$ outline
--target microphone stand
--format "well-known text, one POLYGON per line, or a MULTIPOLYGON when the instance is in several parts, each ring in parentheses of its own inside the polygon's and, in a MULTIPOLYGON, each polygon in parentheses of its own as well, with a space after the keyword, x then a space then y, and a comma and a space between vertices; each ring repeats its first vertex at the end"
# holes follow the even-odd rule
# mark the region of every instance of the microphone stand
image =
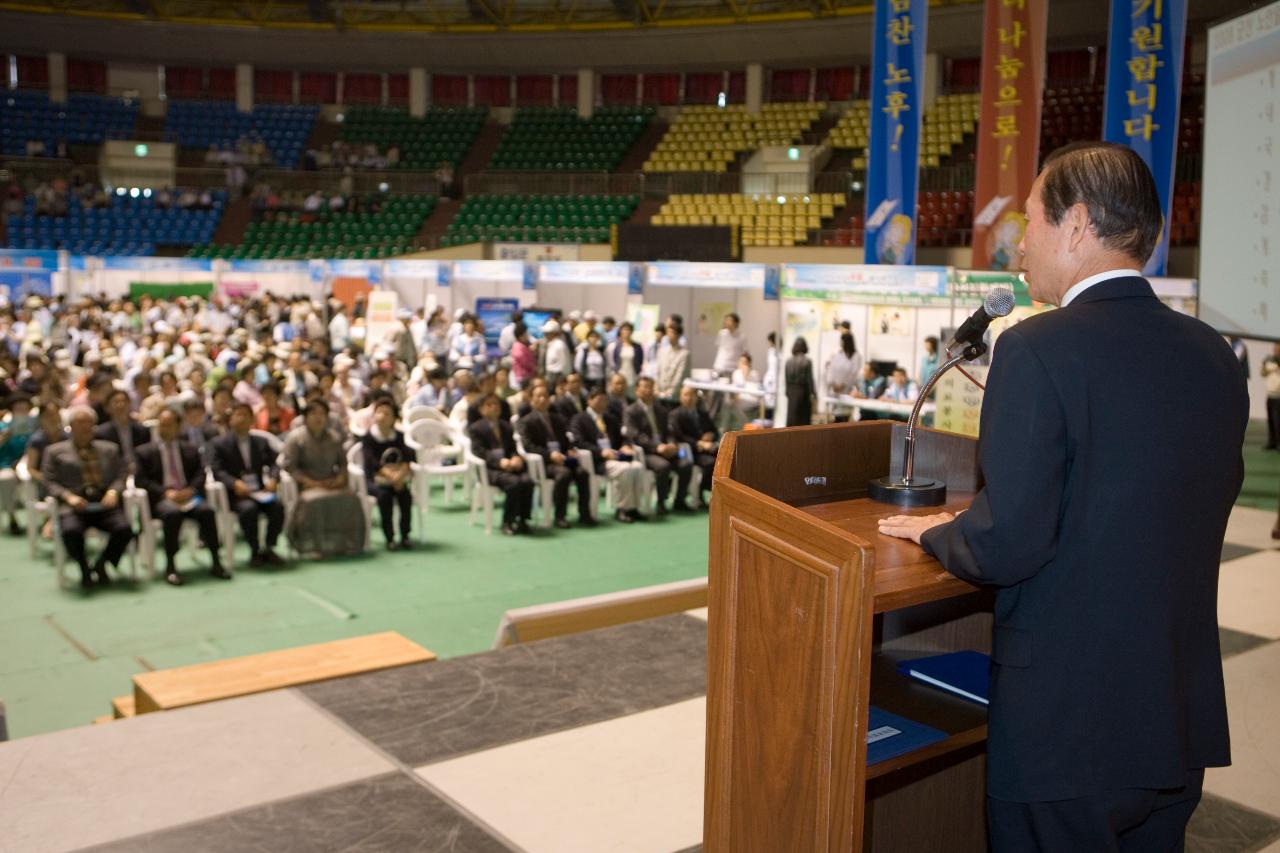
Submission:
POLYGON ((916 432, 916 427, 923 404, 943 374, 951 368, 964 361, 971 361, 982 356, 988 350, 985 343, 979 341, 967 345, 959 355, 952 356, 936 370, 921 389, 908 420, 903 448, 903 462, 901 477, 888 475, 870 480, 868 484, 869 497, 878 501, 906 507, 925 506, 936 506, 944 503, 946 498, 946 484, 939 481, 915 478, 913 473, 916 432))

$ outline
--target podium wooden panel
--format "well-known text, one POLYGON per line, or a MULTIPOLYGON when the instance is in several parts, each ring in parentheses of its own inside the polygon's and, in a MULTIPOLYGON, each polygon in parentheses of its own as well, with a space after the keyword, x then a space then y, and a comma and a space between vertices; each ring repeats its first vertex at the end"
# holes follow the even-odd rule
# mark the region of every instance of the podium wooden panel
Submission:
MULTIPOLYGON (((912 656, 966 648, 990 650, 990 599, 952 576, 913 543, 878 535, 877 520, 890 514, 936 512, 940 508, 900 509, 867 499, 866 481, 897 469, 904 426, 888 421, 727 434, 715 467, 710 539, 708 701, 704 849, 711 853, 751 851, 986 850, 983 792, 985 709, 897 674, 893 663, 912 656), (870 704, 945 731, 947 740, 868 768, 866 764, 867 718, 870 704)), ((919 431, 915 472, 948 483, 948 510, 964 509, 980 484, 975 440, 939 431, 919 431)))

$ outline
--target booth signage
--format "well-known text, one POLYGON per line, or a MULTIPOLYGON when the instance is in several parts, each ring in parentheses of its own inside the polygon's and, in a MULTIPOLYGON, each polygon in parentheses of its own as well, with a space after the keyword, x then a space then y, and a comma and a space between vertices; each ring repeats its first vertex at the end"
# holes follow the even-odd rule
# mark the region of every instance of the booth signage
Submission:
POLYGON ((948 301, 948 267, 895 267, 879 265, 798 264, 782 266, 780 295, 785 298, 819 299, 830 301, 859 302, 879 304, 933 304, 948 301))

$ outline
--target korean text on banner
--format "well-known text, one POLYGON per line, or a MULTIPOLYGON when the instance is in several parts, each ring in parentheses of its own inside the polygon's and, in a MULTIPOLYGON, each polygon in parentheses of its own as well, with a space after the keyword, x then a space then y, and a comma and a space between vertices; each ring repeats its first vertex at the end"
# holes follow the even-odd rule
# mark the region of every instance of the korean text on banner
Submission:
POLYGON ((917 188, 927 14, 927 0, 876 0, 873 31, 870 139, 866 194, 866 263, 914 264, 917 223, 917 188))
POLYGON ((1146 275, 1163 276, 1166 269, 1174 171, 1177 152, 1177 139, 1187 7, 1186 0, 1112 0, 1111 7, 1103 138, 1107 141, 1128 145, 1137 151, 1150 168, 1154 176, 1164 217, 1164 229, 1159 243, 1143 270, 1146 275))
POLYGON ((1040 146, 1041 105, 1046 53, 1046 25, 1048 0, 986 0, 981 76, 981 98, 972 244, 974 269, 1015 270, 1021 265, 1017 249, 1026 227, 1022 207, 1035 178, 1040 146))

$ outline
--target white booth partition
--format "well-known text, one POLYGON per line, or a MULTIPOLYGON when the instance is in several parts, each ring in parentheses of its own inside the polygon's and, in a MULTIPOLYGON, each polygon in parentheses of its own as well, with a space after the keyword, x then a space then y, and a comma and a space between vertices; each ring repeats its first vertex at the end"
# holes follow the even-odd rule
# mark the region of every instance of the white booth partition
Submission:
POLYGON ((311 296, 315 290, 308 261, 299 260, 226 260, 216 262, 217 280, 217 293, 224 298, 244 297, 253 298, 268 294, 287 297, 298 295, 311 296))
POLYGON ((212 295, 216 282, 213 262, 208 259, 111 256, 86 260, 82 274, 73 275, 70 282, 73 295, 105 296, 109 298, 123 298, 144 293, 171 293, 175 296, 196 294, 212 295))
MULTIPOLYGON (((632 290, 633 272, 633 265, 625 262, 545 261, 537 264, 537 306, 546 309, 559 309, 565 314, 574 309, 594 311, 600 318, 610 316, 620 323, 625 320, 632 290)), ((634 271, 635 285, 642 284, 642 267, 634 271)))
POLYGON ((477 299, 515 299, 521 307, 533 305, 537 296, 535 275, 536 269, 522 261, 461 260, 441 263, 448 266, 448 271, 440 277, 441 285, 447 284, 449 292, 449 304, 452 311, 463 309, 470 312, 477 311, 477 299))
POLYGON ((387 260, 383 267, 383 286, 398 293, 398 305, 414 310, 425 308, 427 315, 439 305, 448 312, 452 309, 449 303, 449 289, 440 285, 440 261, 428 260, 387 260))
MULTIPOLYGON (((820 401, 825 387, 824 367, 840 345, 840 323, 848 321, 859 353, 865 361, 893 362, 906 368, 910 377, 916 381, 927 335, 941 337, 944 329, 954 327, 964 309, 955 305, 949 287, 949 270, 945 267, 916 267, 881 265, 792 264, 783 266, 781 273, 782 338, 779 357, 784 365, 797 338, 805 337, 820 401)), ((785 382, 780 381, 776 422, 785 423, 785 382)), ((826 411, 821 402, 817 411, 826 411)))
POLYGON ((662 319, 673 313, 682 315, 693 369, 711 369, 716 351, 716 337, 728 312, 737 313, 756 369, 763 371, 768 333, 778 329, 778 302, 767 297, 766 281, 776 271, 764 264, 675 262, 653 262, 648 264, 643 296, 643 303, 659 306, 662 319))

